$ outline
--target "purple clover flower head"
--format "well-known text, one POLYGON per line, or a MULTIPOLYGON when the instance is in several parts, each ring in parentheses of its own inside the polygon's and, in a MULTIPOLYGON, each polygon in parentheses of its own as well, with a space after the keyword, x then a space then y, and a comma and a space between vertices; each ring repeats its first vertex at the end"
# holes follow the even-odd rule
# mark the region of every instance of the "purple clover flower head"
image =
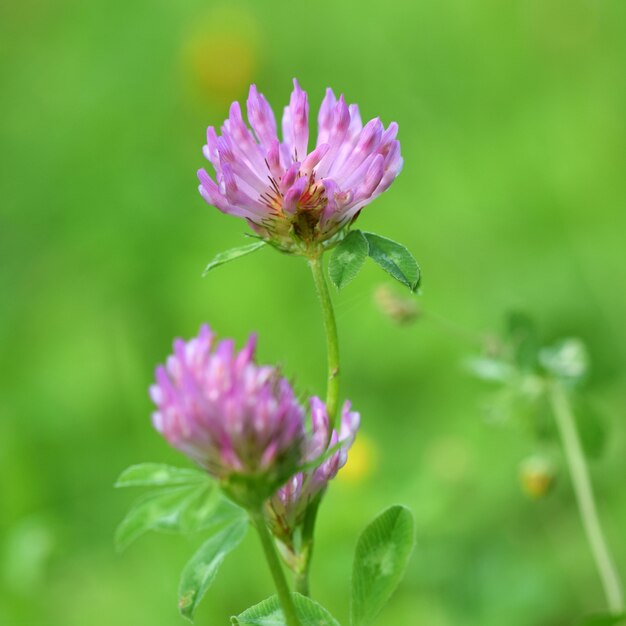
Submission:
POLYGON ((329 435, 329 416, 325 405, 318 397, 312 397, 310 402, 312 429, 307 438, 304 455, 306 463, 313 462, 326 452, 340 445, 338 449, 318 466, 312 470, 295 474, 276 492, 268 503, 270 526, 274 534, 289 550, 293 549, 294 534, 297 528, 302 525, 308 506, 327 486, 329 481, 336 476, 339 470, 347 462, 348 452, 356 436, 360 421, 360 414, 352 411, 350 402, 346 401, 343 406, 339 433, 335 430, 329 435))
POLYGON ((174 341, 174 354, 156 369, 156 383, 149 390, 157 409, 153 416, 153 424, 170 444, 191 458, 221 482, 226 493, 243 506, 258 506, 295 472, 302 456, 305 442, 304 420, 305 412, 297 400, 291 386, 274 367, 255 364, 254 357, 256 339, 254 334, 240 352, 235 352, 234 341, 227 339, 216 344, 214 333, 204 324, 198 336, 185 343, 181 338, 174 341))
POLYGON ((247 117, 252 130, 245 123, 239 102, 234 102, 219 135, 214 127, 209 127, 203 152, 215 170, 214 180, 203 168, 198 172, 200 193, 207 202, 225 213, 244 218, 257 234, 285 251, 306 254, 310 248, 331 238, 357 217, 362 208, 386 190, 400 173, 403 163, 397 138, 398 125, 393 121, 386 129, 378 117, 363 126, 357 104, 347 105, 342 94, 338 100, 332 90, 328 88, 318 113, 318 133, 314 146, 309 135, 309 108, 307 96, 294 78, 294 89, 282 118, 282 142, 278 137, 276 120, 272 109, 263 95, 252 84, 247 102, 247 117))

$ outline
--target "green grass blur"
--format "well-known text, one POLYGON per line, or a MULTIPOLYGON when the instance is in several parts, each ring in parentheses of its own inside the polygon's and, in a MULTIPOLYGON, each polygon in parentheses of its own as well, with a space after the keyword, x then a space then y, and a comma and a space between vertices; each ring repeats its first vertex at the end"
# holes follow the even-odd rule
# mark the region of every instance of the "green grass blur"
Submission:
MULTIPOLYGON (((345 624, 351 560, 358 530, 386 505, 401 501, 411 507, 417 518, 418 544, 405 581, 377 623, 402 626, 564 626, 582 613, 604 607, 602 591, 579 523, 568 477, 561 471, 554 494, 531 503, 518 488, 517 465, 535 446, 515 429, 492 428, 483 421, 484 387, 468 378, 459 363, 474 347, 465 334, 498 330, 505 310, 522 307, 536 318, 548 339, 577 334, 588 343, 594 364, 589 391, 608 417, 610 437, 605 456, 591 465, 604 524, 622 574, 626 578, 626 427, 626 275, 626 5, 623 0, 415 1, 320 1, 311 6, 279 0, 220 3, 208 1, 25 0, 0 4, 0 623, 4 626, 182 625, 176 606, 177 574, 202 537, 145 536, 120 556, 113 551, 112 534, 134 495, 111 488, 120 470, 137 461, 187 463, 151 430, 147 392, 154 366, 168 353, 173 336, 191 337, 203 320, 241 343, 252 329, 259 332, 261 360, 281 363, 303 392, 323 393, 325 356, 320 314, 305 263, 267 250, 200 277, 205 264, 217 251, 244 243, 245 225, 205 205, 195 189, 206 125, 222 123, 231 99, 245 100, 248 84, 254 81, 280 111, 297 76, 316 109, 327 85, 360 104, 363 117, 399 122, 405 168, 397 183, 360 216, 361 227, 406 243, 420 262, 424 275, 421 305, 432 314, 406 328, 395 325, 374 306, 373 292, 385 278, 373 265, 336 297, 344 373, 342 391, 362 414, 362 434, 369 444, 361 477, 335 483, 321 512, 312 584, 315 596, 345 624)), ((227 562, 198 612, 197 624, 217 624, 273 592, 252 534, 227 562)))

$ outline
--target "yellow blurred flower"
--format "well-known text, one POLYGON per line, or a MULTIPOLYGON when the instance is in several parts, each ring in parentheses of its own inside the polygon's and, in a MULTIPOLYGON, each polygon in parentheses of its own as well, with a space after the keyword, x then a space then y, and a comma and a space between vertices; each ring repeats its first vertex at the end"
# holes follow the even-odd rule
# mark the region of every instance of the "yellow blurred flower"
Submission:
POLYGON ((371 475, 378 465, 378 450, 374 441, 361 432, 356 438, 349 452, 347 463, 339 472, 337 476, 337 480, 347 483, 357 484, 365 480, 371 475))
POLYGON ((555 482, 556 472, 553 463, 544 457, 540 456, 532 456, 525 459, 520 463, 519 474, 521 487, 524 494, 533 499, 538 499, 547 495, 551 490, 555 482))
POLYGON ((215 104, 227 104, 241 95, 252 80, 259 64, 260 52, 258 22, 252 13, 242 7, 237 8, 222 6, 208 12, 205 16, 195 21, 184 40, 182 55, 183 67, 186 80, 195 96, 215 104))
POLYGON ((461 483, 470 475, 474 468, 474 462, 472 450, 462 438, 450 436, 444 436, 430 443, 424 452, 424 462, 429 469, 440 481, 451 484, 461 483))

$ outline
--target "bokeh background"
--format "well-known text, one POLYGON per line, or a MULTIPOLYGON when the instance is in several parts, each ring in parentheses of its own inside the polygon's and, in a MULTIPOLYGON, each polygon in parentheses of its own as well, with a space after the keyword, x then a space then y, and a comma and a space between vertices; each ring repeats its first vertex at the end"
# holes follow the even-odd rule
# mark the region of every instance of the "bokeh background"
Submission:
MULTIPOLYGON (((329 1, 309 5, 277 0, 243 2, 114 0, 24 0, 0 4, 0 623, 6 626, 181 625, 176 606, 177 573, 203 537, 145 536, 120 556, 112 548, 113 530, 136 495, 111 488, 121 469, 140 460, 186 464, 151 430, 147 392, 154 366, 168 353, 173 336, 191 337, 203 320, 241 343, 252 329, 260 333, 260 359, 281 364, 303 392, 323 393, 325 356, 320 314, 306 264, 266 249, 201 279, 203 267, 217 251, 244 243, 245 225, 205 205, 195 189, 206 125, 222 123, 231 99, 245 100, 249 83, 254 81, 279 111, 297 75, 316 109, 327 85, 359 104, 364 117, 399 122, 405 169, 392 188, 361 215, 361 227, 404 242, 423 266, 422 319, 401 328, 376 307, 373 294, 385 278, 373 264, 336 298, 344 367, 343 392, 363 414, 362 432, 350 466, 334 485, 322 510, 312 584, 316 596, 345 624, 352 552, 359 529, 386 505, 399 501, 413 508, 419 539, 406 579, 378 624, 445 626, 561 626, 605 604, 566 476, 561 470, 554 493, 534 503, 518 488, 518 465, 535 447, 517 428, 493 428, 483 419, 488 390, 470 378, 459 363, 475 349, 472 337, 499 330, 505 310, 522 307, 537 319, 547 339, 577 334, 587 342, 594 363, 588 391, 601 408, 609 434, 605 454, 591 465, 607 536, 626 577, 626 426, 626 288, 626 4, 621 0, 329 1)), ((230 558, 198 611, 197 624, 227 624, 229 616, 271 594, 271 584, 251 534, 230 558)))

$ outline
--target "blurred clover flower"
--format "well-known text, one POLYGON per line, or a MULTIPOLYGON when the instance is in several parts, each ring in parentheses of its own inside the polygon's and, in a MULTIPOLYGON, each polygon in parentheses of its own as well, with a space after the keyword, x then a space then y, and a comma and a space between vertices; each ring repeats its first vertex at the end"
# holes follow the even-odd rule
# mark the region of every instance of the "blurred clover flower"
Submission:
POLYGON ((275 116, 265 97, 252 84, 247 102, 247 117, 253 132, 246 126, 239 103, 234 101, 219 136, 213 126, 208 128, 204 153, 215 169, 215 182, 204 169, 199 170, 200 193, 207 202, 225 213, 244 218, 259 236, 284 251, 310 255, 315 248, 335 235, 345 226, 355 220, 362 208, 386 190, 400 173, 403 163, 397 138, 398 125, 393 121, 386 130, 378 117, 363 126, 357 104, 347 105, 342 94, 338 99, 329 87, 318 113, 318 133, 315 147, 309 151, 309 106, 306 94, 294 78, 294 89, 282 118, 282 143, 278 138, 275 116))
POLYGON ((256 338, 252 336, 245 347, 237 354, 232 340, 224 340, 216 344, 214 335, 207 325, 203 325, 198 336, 185 343, 181 338, 174 341, 174 354, 168 357, 165 365, 156 368, 156 384, 150 388, 150 394, 157 407, 152 423, 171 445, 190 457, 220 481, 225 492, 234 500, 247 508, 259 506, 297 471, 305 445, 304 411, 287 380, 274 367, 255 364, 254 357, 256 338))
POLYGON ((268 516, 271 530, 290 552, 294 550, 294 533, 303 524, 305 515, 310 505, 325 489, 330 481, 346 463, 349 449, 354 441, 360 422, 360 414, 352 411, 350 402, 345 402, 342 411, 340 433, 335 430, 330 433, 328 412, 325 404, 317 397, 312 397, 310 402, 312 429, 306 443, 304 454, 306 463, 313 463, 323 455, 334 450, 332 454, 313 469, 295 474, 288 482, 277 491, 268 503, 268 516))

